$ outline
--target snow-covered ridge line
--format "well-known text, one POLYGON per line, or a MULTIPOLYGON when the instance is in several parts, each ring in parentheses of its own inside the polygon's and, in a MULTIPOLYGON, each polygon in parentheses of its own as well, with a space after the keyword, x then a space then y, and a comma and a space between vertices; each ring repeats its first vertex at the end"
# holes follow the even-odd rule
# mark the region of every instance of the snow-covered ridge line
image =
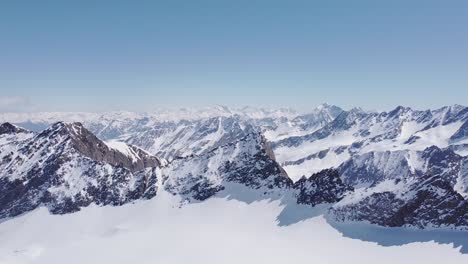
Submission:
MULTIPOLYGON (((456 106, 430 111, 414 111, 409 108, 399 107, 389 112, 367 112, 357 108, 347 111, 325 104, 312 113, 295 117, 248 119, 221 108, 228 116, 218 116, 189 121, 159 122, 149 118, 122 120, 112 119, 98 122, 70 123, 59 122, 35 136, 40 142, 31 146, 40 151, 25 170, 27 177, 36 164, 43 165, 44 157, 58 163, 58 174, 75 190, 69 193, 67 186, 53 186, 48 189, 53 195, 81 200, 77 190, 97 185, 105 189, 111 187, 111 201, 98 199, 103 204, 125 203, 150 191, 148 199, 163 189, 189 203, 205 200, 216 195, 234 197, 241 200, 257 199, 286 199, 285 204, 304 202, 311 206, 326 202, 335 203, 344 198, 346 202, 338 203, 330 209, 333 216, 344 221, 366 221, 385 226, 440 226, 467 227, 464 210, 468 207, 464 194, 467 190, 464 157, 454 152, 464 150, 465 133, 468 111, 466 107, 456 106), (90 170, 85 162, 103 162, 112 166, 98 169, 100 175, 110 175, 122 165, 130 169, 131 174, 118 179, 121 185, 115 190, 114 178, 108 182, 95 182, 93 171, 84 182, 80 176, 90 170), (141 149, 168 159, 169 163, 164 166, 150 166, 141 156, 150 156, 141 149), (62 166, 62 157, 54 153, 66 153, 82 163, 62 166), (237 190, 242 186, 255 193, 249 198, 237 190), (161 167, 136 176, 143 168, 161 167), (284 164, 285 171, 276 160, 284 164), (134 148, 124 143, 140 146, 134 148), (88 158, 82 161, 81 154, 88 158), (97 138, 105 138, 107 143, 97 138)), ((7 156, 6 161, 15 159, 7 156)))
POLYGON ((217 107, 193 108, 165 109, 160 109, 150 112, 141 112, 119 111, 97 113, 95 112, 30 112, 24 113, 20 112, 0 113, 0 122, 39 122, 48 123, 60 121, 71 122, 81 122, 101 120, 116 119, 124 120, 149 118, 160 121, 168 121, 191 120, 222 116, 227 117, 237 115, 253 119, 272 117, 270 118, 286 117, 290 118, 299 115, 297 111, 287 108, 281 108, 277 109, 271 108, 256 108, 252 107, 234 108, 229 108, 225 106, 215 106, 217 107))
POLYGON ((330 167, 336 167, 354 155, 360 155, 371 152, 398 151, 421 151, 434 145, 440 148, 453 147, 454 151, 460 154, 466 153, 467 146, 463 144, 468 138, 468 134, 466 130, 468 126, 468 108, 458 105, 430 111, 415 111, 410 108, 398 107, 390 112, 374 113, 365 113, 360 110, 344 111, 333 120, 322 127, 310 133, 299 136, 291 136, 275 141, 273 145, 279 161, 284 165, 290 176, 297 179, 309 167, 316 167, 311 171, 317 171, 330 167))
MULTIPOLYGON (((30 135, 30 144, 38 142, 43 142, 47 143, 55 138, 59 138, 60 144, 68 144, 83 155, 96 161, 108 163, 114 165, 122 166, 133 171, 142 169, 145 167, 156 167, 161 164, 159 160, 140 148, 121 142, 115 143, 120 148, 111 147, 97 137, 79 122, 56 122, 49 127, 38 133, 31 132, 19 127, 6 123, 0 124, 0 130, 5 130, 5 127, 10 128, 7 132, 14 134, 23 133, 30 135)), ((26 144, 27 142, 22 143, 26 144)))
MULTIPOLYGON (((283 117, 292 119, 304 115, 333 107, 335 106, 325 103, 307 111, 300 112, 291 108, 268 108, 252 107, 232 108, 225 106, 203 107, 197 108, 159 109, 149 112, 116 111, 99 113, 97 112, 8 112, 0 113, 0 122, 26 123, 24 122, 51 123, 60 121, 71 122, 82 122, 113 119, 124 120, 149 118, 161 121, 193 120, 221 116, 227 117, 237 115, 253 119, 272 118, 278 118, 283 117)), ((440 108, 419 110, 409 107, 398 106, 394 110, 386 111, 368 111, 358 107, 354 108, 367 113, 389 113, 398 109, 410 109, 414 111, 439 111, 446 108, 463 108, 467 106, 455 104, 450 106, 445 106, 440 108)))

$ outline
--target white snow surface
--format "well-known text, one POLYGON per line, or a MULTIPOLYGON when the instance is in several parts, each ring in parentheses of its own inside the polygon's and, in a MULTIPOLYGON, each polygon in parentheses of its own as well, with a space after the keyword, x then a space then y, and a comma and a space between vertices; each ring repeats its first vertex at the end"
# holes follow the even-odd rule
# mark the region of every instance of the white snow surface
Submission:
POLYGON ((350 145, 358 140, 353 136, 354 131, 344 131, 328 137, 318 140, 311 142, 306 142, 297 147, 279 147, 274 150, 276 158, 280 163, 291 160, 297 160, 302 158, 308 155, 313 154, 326 149, 334 147, 345 146, 350 145))
POLYGON ((150 201, 143 201, 118 207, 103 207, 91 206, 73 214, 61 215, 50 215, 44 207, 19 217, 0 223, 0 264, 45 263, 49 264, 98 263, 130 264, 137 263, 201 263, 205 264, 232 263, 315 263, 339 264, 346 263, 373 264, 416 263, 433 264, 448 263, 452 264, 468 263, 468 255, 462 254, 450 244, 439 244, 435 242, 417 242, 389 247, 346 237, 327 223, 322 215, 288 226, 279 226, 275 220, 283 207, 276 202, 260 201, 248 204, 237 201, 218 198, 178 208, 170 195, 165 193, 150 201))
POLYGON ((106 141, 105 144, 110 148, 114 149, 131 158, 133 162, 137 162, 140 158, 137 152, 128 145, 126 143, 117 141, 116 140, 112 140, 110 141, 106 141))
POLYGON ((328 168, 337 167, 347 160, 351 157, 349 153, 345 152, 338 154, 332 152, 328 154, 322 159, 315 158, 313 159, 307 160, 300 164, 296 165, 283 165, 283 169, 287 172, 288 176, 294 181, 299 180, 303 176, 309 176, 311 174, 319 172, 324 169, 328 168))

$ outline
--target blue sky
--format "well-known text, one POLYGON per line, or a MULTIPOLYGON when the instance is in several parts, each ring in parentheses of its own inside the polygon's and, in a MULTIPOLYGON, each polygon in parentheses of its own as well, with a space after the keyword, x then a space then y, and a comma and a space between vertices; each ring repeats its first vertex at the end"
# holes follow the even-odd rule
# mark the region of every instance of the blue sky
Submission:
POLYGON ((293 107, 304 110, 323 102, 335 104, 345 107, 360 106, 370 109, 389 109, 397 105, 431 108, 449 104, 468 104, 468 1, 418 1, 345 1, 244 0, 232 1, 178 1, 103 1, 35 1, 0 1, 0 111, 100 111, 121 110, 144 111, 162 107, 208 106, 218 104, 237 106, 293 107))

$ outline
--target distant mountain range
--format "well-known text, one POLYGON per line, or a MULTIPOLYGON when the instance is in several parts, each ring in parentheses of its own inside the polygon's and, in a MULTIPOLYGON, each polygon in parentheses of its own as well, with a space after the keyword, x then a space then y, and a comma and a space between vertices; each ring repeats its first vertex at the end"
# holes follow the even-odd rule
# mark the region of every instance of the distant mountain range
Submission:
POLYGON ((61 214, 74 212, 93 203, 101 205, 120 205, 142 199, 150 199, 162 192, 167 192, 180 199, 181 204, 203 201, 213 196, 234 198, 243 201, 266 199, 280 200, 285 204, 304 204, 309 208, 322 204, 328 206, 327 215, 337 221, 362 221, 388 227, 447 228, 468 230, 468 107, 458 105, 422 111, 400 106, 389 112, 365 111, 359 108, 344 110, 336 106, 324 104, 307 113, 298 113, 290 109, 269 110, 252 108, 232 109, 225 107, 146 113, 119 112, 98 114, 90 113, 0 113, 0 178, 0 218, 13 217, 44 205, 53 213, 61 214))

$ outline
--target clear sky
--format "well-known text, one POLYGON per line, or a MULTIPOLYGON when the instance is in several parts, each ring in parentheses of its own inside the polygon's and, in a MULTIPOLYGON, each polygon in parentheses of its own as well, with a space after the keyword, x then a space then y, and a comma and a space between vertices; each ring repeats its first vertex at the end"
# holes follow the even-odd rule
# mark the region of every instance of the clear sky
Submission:
POLYGON ((454 103, 468 105, 468 0, 432 0, 350 1, 238 0, 234 1, 212 0, 125 1, 83 0, 77 1, 15 0, 0 2, 0 111, 101 111, 120 110, 143 111, 164 107, 207 106, 217 104, 236 106, 294 107, 300 110, 325 102, 345 107, 358 106, 370 109, 388 109, 398 105, 431 108, 454 103))

